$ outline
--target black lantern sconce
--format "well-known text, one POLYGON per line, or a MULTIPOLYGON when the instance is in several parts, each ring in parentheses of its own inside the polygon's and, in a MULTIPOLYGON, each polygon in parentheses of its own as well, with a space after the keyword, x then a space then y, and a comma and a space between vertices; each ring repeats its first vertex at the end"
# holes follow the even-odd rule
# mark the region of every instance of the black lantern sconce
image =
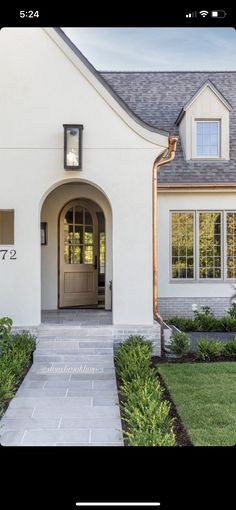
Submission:
POLYGON ((82 168, 82 135, 83 125, 79 124, 63 124, 64 130, 64 168, 67 170, 78 170, 82 168))

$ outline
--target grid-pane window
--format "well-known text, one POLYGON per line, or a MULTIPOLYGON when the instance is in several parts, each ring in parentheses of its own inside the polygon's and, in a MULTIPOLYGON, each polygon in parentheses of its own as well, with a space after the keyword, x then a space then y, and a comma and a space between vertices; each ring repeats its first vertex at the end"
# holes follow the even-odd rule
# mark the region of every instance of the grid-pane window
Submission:
POLYGON ((100 274, 104 274, 105 272, 105 232, 100 232, 99 237, 99 247, 100 251, 99 252, 100 256, 99 265, 99 272, 100 274))
POLYGON ((199 279, 210 278, 221 278, 222 274, 221 247, 222 218, 221 212, 200 212, 199 215, 199 279))
POLYGON ((219 147, 220 127, 220 121, 196 121, 196 157, 219 157, 220 155, 219 147))
POLYGON ((227 278, 236 278, 236 212, 227 212, 226 215, 226 241, 227 245, 226 250, 226 270, 227 278))
POLYGON ((172 278, 176 279, 180 278, 189 279, 194 278, 194 213, 190 212, 173 212, 172 215, 172 278))
POLYGON ((10 245, 14 244, 14 210, 0 210, 0 245, 10 245))
POLYGON ((64 220, 64 260, 66 264, 93 264, 93 223, 91 214, 84 207, 74 206, 69 209, 66 214, 64 220))

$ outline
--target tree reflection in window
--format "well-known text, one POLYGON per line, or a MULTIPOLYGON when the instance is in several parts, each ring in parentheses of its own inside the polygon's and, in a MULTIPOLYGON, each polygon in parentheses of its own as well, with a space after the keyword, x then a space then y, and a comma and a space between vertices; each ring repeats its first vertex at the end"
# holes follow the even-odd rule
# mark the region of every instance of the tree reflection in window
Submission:
POLYGON ((100 232, 99 237, 99 246, 100 250, 99 254, 100 254, 99 268, 99 272, 100 274, 104 274, 105 272, 105 232, 100 232))
POLYGON ((69 209, 66 214, 64 220, 64 260, 66 264, 93 264, 93 224, 92 217, 89 211, 83 207, 75 206, 69 209))
POLYGON ((199 215, 199 276, 201 279, 208 278, 221 278, 222 271, 221 268, 221 212, 200 212, 199 215))
POLYGON ((227 247, 226 258, 227 262, 227 278, 236 278, 236 213, 234 212, 228 212, 226 218, 226 225, 227 247))
POLYGON ((176 212, 172 214, 172 278, 179 278, 190 279, 194 278, 194 214, 190 212, 176 212))

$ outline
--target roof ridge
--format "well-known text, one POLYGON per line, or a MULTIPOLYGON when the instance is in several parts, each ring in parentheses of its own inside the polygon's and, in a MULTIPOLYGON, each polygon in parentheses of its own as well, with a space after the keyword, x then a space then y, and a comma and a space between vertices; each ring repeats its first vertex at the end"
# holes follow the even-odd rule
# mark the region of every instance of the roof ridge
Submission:
POLYGON ((211 74, 210 73, 214 74, 219 73, 217 74, 224 73, 236 73, 236 70, 231 70, 213 71, 198 71, 200 70, 192 71, 172 71, 168 70, 154 71, 108 71, 110 70, 103 71, 99 71, 101 70, 97 71, 102 74, 122 74, 120 73, 127 74, 151 74, 170 73, 177 74, 186 73, 190 74, 190 73, 194 74, 199 73, 211 74))

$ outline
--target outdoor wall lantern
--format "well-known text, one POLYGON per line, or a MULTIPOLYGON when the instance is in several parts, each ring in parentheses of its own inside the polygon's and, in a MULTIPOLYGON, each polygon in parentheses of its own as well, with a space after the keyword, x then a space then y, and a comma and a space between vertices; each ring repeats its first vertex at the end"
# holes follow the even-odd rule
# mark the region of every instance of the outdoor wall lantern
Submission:
POLYGON ((83 125, 79 124, 63 124, 64 130, 64 168, 67 170, 77 170, 82 168, 82 135, 83 125))
POLYGON ((47 223, 45 222, 41 222, 41 245, 47 245, 47 223))

